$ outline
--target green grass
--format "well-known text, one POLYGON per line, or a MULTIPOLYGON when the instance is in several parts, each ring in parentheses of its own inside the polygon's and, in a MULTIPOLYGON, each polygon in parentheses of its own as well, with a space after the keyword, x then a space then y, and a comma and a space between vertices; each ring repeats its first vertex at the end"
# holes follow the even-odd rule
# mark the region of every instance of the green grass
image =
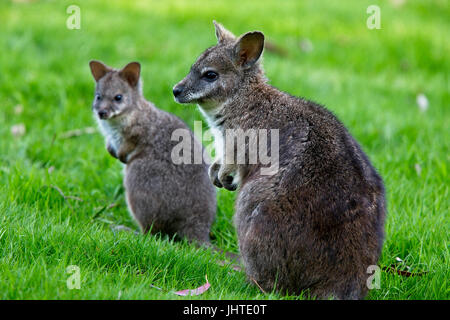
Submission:
MULTIPOLYGON (((95 125, 90 110, 94 87, 88 66, 89 59, 99 59, 118 68, 135 59, 143 64, 144 95, 161 108, 177 114, 190 126, 201 117, 195 107, 177 105, 172 99, 171 89, 188 71, 195 58, 207 47, 216 43, 211 20, 215 19, 237 34, 256 29, 264 31, 268 40, 287 51, 286 57, 266 51, 264 58, 266 72, 272 84, 292 94, 303 96, 325 105, 341 119, 364 148, 385 180, 388 200, 387 234, 379 266, 392 265, 398 256, 414 271, 429 271, 425 276, 408 278, 382 271, 381 289, 369 291, 368 299, 449 299, 449 203, 450 115, 449 100, 450 13, 447 1, 407 1, 398 8, 390 1, 293 1, 273 2, 235 0, 202 2, 192 1, 75 1, 81 8, 81 30, 68 30, 66 9, 73 1, 37 1, 26 3, 4 1, 0 3, 0 190, 0 299, 117 299, 178 299, 171 291, 203 285, 206 273, 212 286, 200 299, 266 299, 295 298, 274 293, 264 294, 246 281, 244 273, 213 263, 218 257, 209 251, 197 249, 185 243, 173 243, 169 239, 111 231, 111 225, 123 225, 137 229, 127 210, 121 185, 122 166, 109 156, 99 133, 63 139, 64 132, 95 125), (366 7, 375 2, 381 7, 381 31, 366 28, 366 7), (81 272, 81 290, 69 290, 66 285, 68 265, 79 265, 81 272), (426 112, 420 112, 415 99, 420 92, 426 94, 430 106, 426 112), (25 135, 14 137, 10 127, 22 123, 26 129, 25 135), (308 38, 314 47, 310 52, 302 51, 298 43, 308 38), (65 194, 81 198, 64 200, 57 190, 47 186, 58 186, 65 194), (100 211, 113 202, 118 206, 100 211), (14 111, 20 104, 24 112, 14 111), (152 288, 150 284, 160 287, 163 291, 152 288)), ((212 230, 215 244, 228 251, 237 251, 236 235, 232 223, 234 193, 220 190, 218 197, 218 216, 212 230)))

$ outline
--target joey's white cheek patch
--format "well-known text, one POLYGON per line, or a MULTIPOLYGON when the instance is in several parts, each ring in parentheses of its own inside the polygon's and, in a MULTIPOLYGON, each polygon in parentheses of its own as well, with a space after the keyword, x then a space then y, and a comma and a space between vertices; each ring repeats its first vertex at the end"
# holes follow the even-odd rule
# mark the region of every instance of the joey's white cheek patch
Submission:
POLYGON ((204 93, 202 92, 198 92, 194 93, 190 93, 187 95, 187 99, 190 101, 192 101, 200 99, 204 97, 204 93))

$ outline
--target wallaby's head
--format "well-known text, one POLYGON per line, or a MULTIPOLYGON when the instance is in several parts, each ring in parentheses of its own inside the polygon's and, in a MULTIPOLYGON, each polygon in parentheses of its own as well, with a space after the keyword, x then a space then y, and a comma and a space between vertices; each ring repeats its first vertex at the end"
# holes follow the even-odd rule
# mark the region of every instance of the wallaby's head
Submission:
POLYGON ((262 53, 264 45, 264 35, 259 31, 249 32, 237 38, 229 31, 219 24, 214 21, 216 35, 218 43, 201 54, 197 60, 192 66, 188 75, 173 88, 173 93, 176 101, 180 103, 198 103, 206 110, 215 108, 236 92, 247 83, 256 77, 262 76, 262 69, 259 63, 259 59, 262 53))
POLYGON ((132 62, 128 64, 121 70, 116 70, 107 66, 101 62, 93 60, 89 63, 92 74, 96 82, 95 96, 92 107, 94 113, 102 120, 108 120, 124 114, 132 109, 136 104, 141 95, 139 79, 140 75, 140 64, 137 62, 132 62))

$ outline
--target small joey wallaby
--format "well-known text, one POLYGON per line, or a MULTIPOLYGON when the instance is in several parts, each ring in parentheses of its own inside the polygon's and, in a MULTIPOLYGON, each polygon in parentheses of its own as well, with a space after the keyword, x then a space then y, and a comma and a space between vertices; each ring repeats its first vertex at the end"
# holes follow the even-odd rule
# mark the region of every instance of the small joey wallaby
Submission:
POLYGON ((260 62, 264 46, 264 35, 256 30, 237 37, 215 22, 217 44, 203 52, 192 66, 188 75, 172 89, 177 103, 197 103, 213 131, 219 156, 210 169, 210 178, 216 186, 234 190, 239 187, 234 219, 237 230, 241 257, 248 276, 266 290, 276 289, 298 295, 304 289, 317 298, 362 299, 367 292, 368 267, 377 264, 384 238, 385 194, 382 180, 359 145, 339 120, 325 108, 311 101, 289 95, 268 84, 260 62), (275 134, 265 141, 258 135, 256 140, 249 136, 236 145, 245 149, 244 161, 237 161, 229 133, 238 130, 245 135, 251 128, 263 133, 275 130, 275 134), (278 154, 270 174, 261 170, 266 168, 261 160, 249 161, 250 148, 263 145, 267 147, 271 154, 278 154))
POLYGON ((194 240, 199 243, 209 243, 209 232, 216 213, 216 193, 208 178, 207 164, 175 164, 171 156, 173 148, 177 142, 171 139, 172 133, 178 129, 183 129, 189 134, 194 146, 202 150, 202 146, 195 138, 191 130, 177 117, 157 108, 143 97, 140 78, 140 64, 136 62, 129 63, 122 70, 115 70, 98 61, 91 61, 89 65, 96 83, 95 96, 92 107, 94 115, 105 138, 108 152, 125 164, 124 176, 127 206, 145 234, 150 230, 154 233, 160 232, 171 236, 176 234, 180 238, 186 237, 190 241, 194 240))

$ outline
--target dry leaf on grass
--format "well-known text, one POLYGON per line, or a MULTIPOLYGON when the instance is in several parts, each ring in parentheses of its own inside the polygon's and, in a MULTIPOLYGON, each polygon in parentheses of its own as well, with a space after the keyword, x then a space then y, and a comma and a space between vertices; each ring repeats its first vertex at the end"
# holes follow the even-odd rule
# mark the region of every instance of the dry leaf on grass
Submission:
POLYGON ((411 272, 411 267, 410 267, 406 265, 404 260, 399 257, 394 258, 397 262, 397 264, 392 264, 389 266, 383 267, 382 270, 386 272, 393 273, 406 277, 422 276, 428 273, 428 271, 415 272, 411 272), (408 270, 401 270, 400 267, 405 268, 408 270))
POLYGON ((387 272, 394 273, 405 277, 409 277, 422 276, 428 274, 428 271, 414 272, 412 272, 404 270, 400 270, 398 269, 398 265, 392 264, 392 265, 387 267, 383 267, 383 270, 387 272))
POLYGON ((187 289, 175 292, 173 293, 180 296, 195 296, 200 295, 207 291, 210 287, 210 283, 208 281, 207 275, 205 275, 206 281, 207 282, 203 285, 195 289, 187 289))

